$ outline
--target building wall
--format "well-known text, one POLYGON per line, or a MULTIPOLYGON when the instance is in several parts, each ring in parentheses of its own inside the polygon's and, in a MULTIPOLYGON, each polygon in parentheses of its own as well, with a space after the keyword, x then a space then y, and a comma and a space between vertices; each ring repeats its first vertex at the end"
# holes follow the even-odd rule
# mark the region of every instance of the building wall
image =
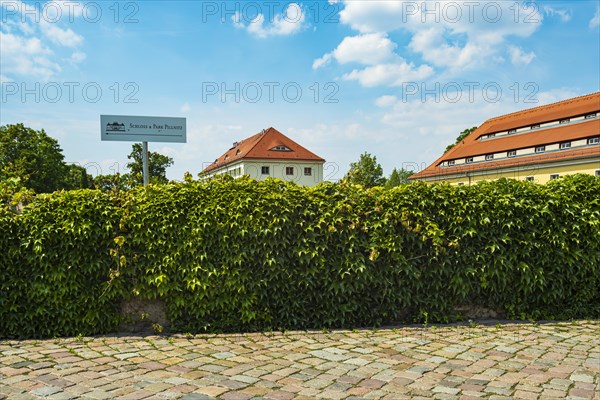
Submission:
POLYGON ((488 181, 503 178, 510 178, 520 180, 526 180, 527 177, 533 177, 534 182, 542 184, 546 183, 551 179, 551 175, 556 174, 562 176, 580 173, 594 175, 600 174, 600 159, 592 160, 580 161, 577 163, 568 163, 564 162, 560 163, 533 165, 483 171, 478 171, 468 172, 469 176, 464 174, 461 176, 440 176, 425 178, 425 181, 429 183, 440 182, 447 182, 454 185, 462 184, 467 185, 476 183, 480 181, 488 181))
POLYGON ((264 180, 269 177, 278 178, 287 181, 292 181, 301 186, 314 186, 323 181, 323 163, 315 162, 291 161, 272 161, 250 160, 241 160, 210 172, 207 178, 211 177, 215 175, 226 174, 236 177, 247 175, 256 180, 264 180), (304 174, 304 168, 311 168, 312 175, 308 176, 304 174), (293 175, 287 175, 286 172, 287 167, 293 167, 293 175), (262 174, 262 167, 269 167, 269 174, 262 174))

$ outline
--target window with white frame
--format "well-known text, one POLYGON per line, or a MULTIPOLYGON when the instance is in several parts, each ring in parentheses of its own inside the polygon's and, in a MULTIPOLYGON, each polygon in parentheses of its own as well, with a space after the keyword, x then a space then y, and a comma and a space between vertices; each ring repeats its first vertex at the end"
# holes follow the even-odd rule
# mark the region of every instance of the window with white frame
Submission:
POLYGON ((568 119, 563 119, 559 121, 559 124, 565 124, 570 122, 570 119, 566 118, 568 119))
POLYGON ((600 170, 595 170, 595 176, 598 176, 596 177, 600 176, 600 170))
POLYGON ((507 152, 507 157, 515 157, 516 155, 516 150, 512 150, 507 152))
POLYGON ((588 145, 599 144, 600 142, 600 138, 598 137, 593 137, 595 138, 591 138, 587 139, 587 143, 588 145))
POLYGON ((555 180, 561 177, 560 176, 559 174, 551 174, 550 176, 550 180, 555 180))
POLYGON ((466 163, 473 163, 474 159, 473 157, 467 157, 465 160, 466 163))
POLYGON ((304 176, 312 176, 312 168, 310 167, 304 167, 304 176))
POLYGON ((261 174, 264 175, 270 175, 270 167, 268 166, 261 166, 261 174))
POLYGON ((448 166, 454 166, 455 164, 455 160, 449 160, 447 163, 448 166))
POLYGON ((559 148, 562 149, 567 149, 571 147, 571 142, 562 142, 564 143, 560 143, 559 148))
POLYGON ((294 175, 294 167, 286 167, 286 175, 291 176, 289 175, 294 175))
POLYGON ((513 134, 517 132, 517 130, 515 129, 511 129, 509 130, 508 131, 509 136, 511 134, 513 134))
POLYGON ((524 179, 527 181, 534 181, 534 176, 528 176, 524 179))
POLYGON ((584 119, 588 119, 595 118, 597 115, 597 113, 593 113, 585 115, 584 119))
POLYGON ((540 124, 535 124, 530 127, 531 130, 538 129, 540 128, 540 124))
POLYGON ((492 154, 488 154, 485 156, 485 160, 487 161, 492 160, 494 159, 494 155, 492 154))
POLYGON ((540 153, 545 152, 545 146, 539 146, 535 147, 535 153, 540 153))

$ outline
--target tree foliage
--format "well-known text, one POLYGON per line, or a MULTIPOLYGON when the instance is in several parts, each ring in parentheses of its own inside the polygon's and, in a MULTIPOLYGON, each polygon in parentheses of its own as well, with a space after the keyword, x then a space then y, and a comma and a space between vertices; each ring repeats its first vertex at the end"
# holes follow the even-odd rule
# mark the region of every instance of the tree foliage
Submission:
POLYGON ((130 189, 135 185, 131 178, 131 174, 125 174, 115 173, 117 174, 103 175, 99 175, 94 178, 93 182, 94 188, 104 191, 122 191, 130 189))
POLYGON ((451 149, 457 144, 459 143, 466 137, 470 134, 477 129, 476 125, 475 127, 468 128, 464 130, 460 133, 456 139, 455 143, 451 144, 446 147, 445 152, 447 152, 451 149))
POLYGON ((376 157, 366 152, 364 152, 358 161, 350 164, 350 169, 342 180, 349 183, 358 184, 366 188, 385 185, 386 180, 383 176, 383 170, 381 166, 377 161, 376 157))
MULTIPOLYGON (((150 181, 152 183, 167 183, 166 170, 168 167, 172 166, 174 162, 172 158, 156 152, 148 151, 148 161, 150 181)), ((134 185, 139 185, 143 184, 143 163, 142 152, 143 148, 141 144, 137 143, 132 145, 132 150, 128 157, 131 161, 127 165, 130 171, 130 178, 134 185)))
POLYGON ((1 179, 19 178, 24 186, 39 193, 50 192, 60 189, 65 188, 65 182, 68 172, 61 149, 55 139, 47 135, 43 129, 38 131, 20 124, 0 126, 0 167, 1 179))
POLYGON ((23 187, 39 193, 47 193, 62 189, 70 190, 92 187, 92 178, 83 167, 75 164, 68 164, 64 162, 64 156, 57 140, 49 136, 43 129, 37 131, 22 124, 0 126, 0 180, 5 180, 13 178, 17 178, 23 187))
POLYGON ((399 185, 406 184, 410 182, 408 178, 415 172, 403 169, 405 168, 398 169, 394 168, 392 172, 386 182, 384 186, 388 189, 399 186, 399 185))

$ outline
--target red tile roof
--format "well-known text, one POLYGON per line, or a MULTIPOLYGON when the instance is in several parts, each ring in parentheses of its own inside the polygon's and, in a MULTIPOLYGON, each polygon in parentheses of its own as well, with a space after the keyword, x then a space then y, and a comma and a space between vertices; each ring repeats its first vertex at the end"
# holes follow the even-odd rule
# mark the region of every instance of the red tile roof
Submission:
POLYGON ((507 167, 544 162, 551 160, 568 159, 600 155, 600 145, 589 149, 575 149, 493 161, 482 162, 474 164, 445 167, 439 166, 445 161, 526 148, 530 148, 535 146, 587 138, 600 135, 600 118, 596 119, 554 127, 543 128, 517 134, 502 136, 485 140, 478 140, 481 136, 553 121, 585 115, 596 112, 600 113, 600 92, 592 94, 492 118, 486 121, 460 143, 444 154, 424 170, 412 175, 410 179, 419 179, 434 176, 450 175, 467 171, 473 171, 507 167))
POLYGON ((561 142, 581 139, 595 136, 600 133, 600 119, 596 118, 591 120, 547 129, 539 129, 529 132, 512 135, 508 135, 482 141, 465 140, 465 143, 457 146, 444 155, 443 160, 450 159, 458 159, 471 156, 476 156, 513 150, 527 148, 561 142))
POLYGON ((587 158, 596 159, 600 168, 600 146, 594 146, 581 149, 576 149, 557 151, 548 153, 534 154, 515 158, 511 158, 474 164, 465 164, 457 166, 444 168, 439 167, 434 169, 427 168, 419 173, 417 179, 422 178, 459 174, 464 174, 469 172, 482 171, 503 168, 524 166, 534 164, 542 164, 557 161, 587 158))
POLYGON ((240 160, 250 159, 261 160, 293 160, 302 161, 325 162, 325 160, 303 147, 274 128, 271 127, 239 142, 234 146, 219 157, 201 172, 205 173, 240 160), (277 146, 284 146, 292 151, 279 151, 271 150, 277 146))

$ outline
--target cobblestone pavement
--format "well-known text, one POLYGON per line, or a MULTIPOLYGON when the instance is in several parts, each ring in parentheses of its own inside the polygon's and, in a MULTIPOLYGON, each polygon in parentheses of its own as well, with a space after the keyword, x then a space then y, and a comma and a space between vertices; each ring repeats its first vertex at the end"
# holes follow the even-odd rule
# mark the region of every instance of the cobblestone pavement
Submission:
POLYGON ((0 398, 19 399, 41 398, 56 399, 86 398, 91 399, 161 399, 178 398, 183 400, 310 399, 521 399, 600 399, 600 321, 576 321, 567 323, 537 324, 505 324, 493 326, 402 327, 397 329, 236 335, 112 336, 26 341, 0 341, 0 398))

